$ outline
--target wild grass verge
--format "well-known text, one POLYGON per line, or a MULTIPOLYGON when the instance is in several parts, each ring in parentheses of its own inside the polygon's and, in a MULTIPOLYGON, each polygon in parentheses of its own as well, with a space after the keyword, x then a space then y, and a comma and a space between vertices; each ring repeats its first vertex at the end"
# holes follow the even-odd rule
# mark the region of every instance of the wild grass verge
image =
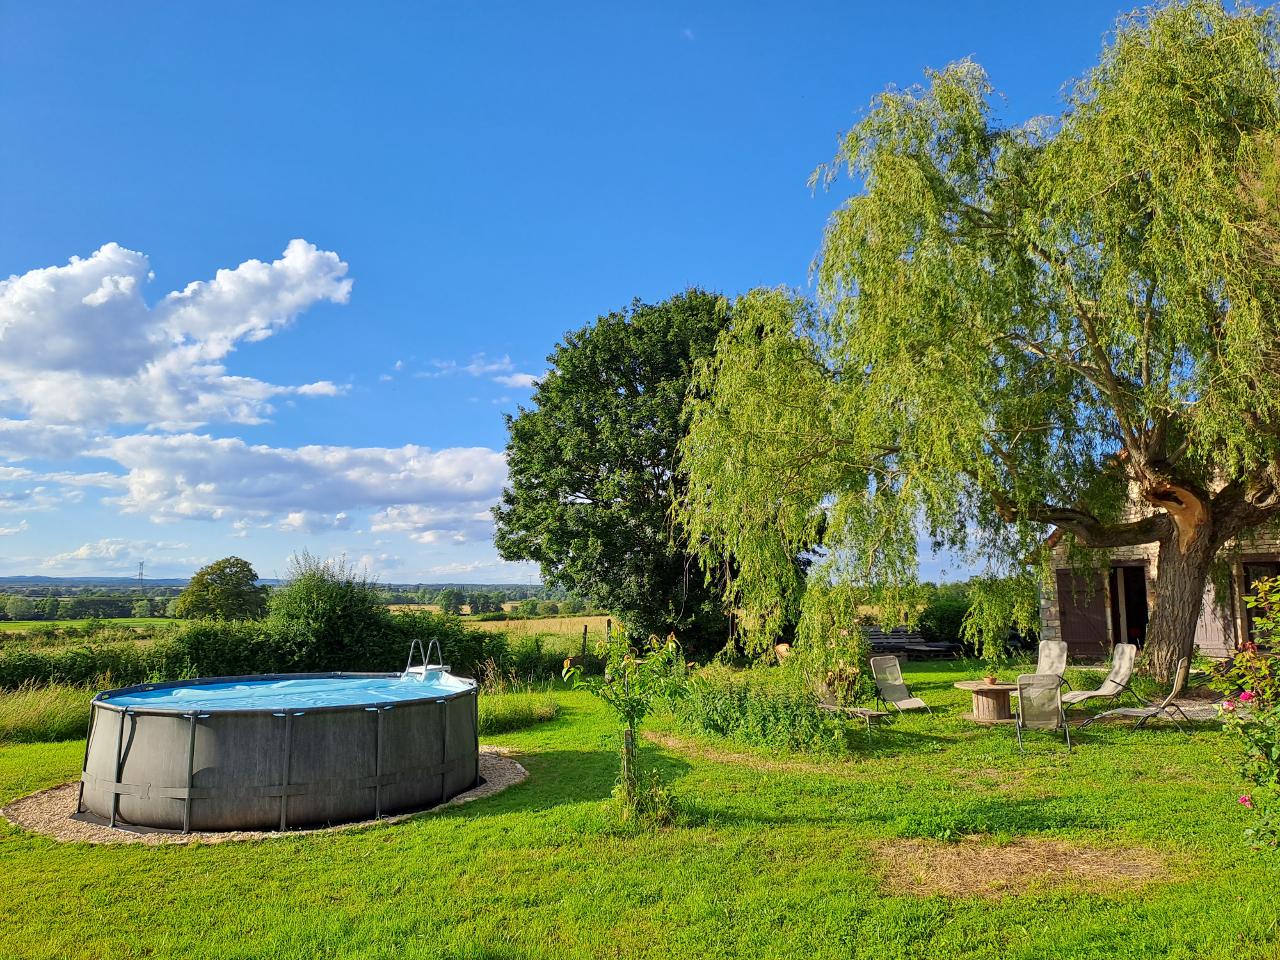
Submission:
POLYGON ((16 690, 0 694, 0 744, 50 742, 74 739, 84 736, 87 727, 93 690, 87 687, 61 684, 25 684, 16 690))
POLYGON ((493 735, 523 729, 555 718, 559 712, 559 703, 548 692, 528 691, 482 695, 479 700, 479 731, 481 735, 493 735))

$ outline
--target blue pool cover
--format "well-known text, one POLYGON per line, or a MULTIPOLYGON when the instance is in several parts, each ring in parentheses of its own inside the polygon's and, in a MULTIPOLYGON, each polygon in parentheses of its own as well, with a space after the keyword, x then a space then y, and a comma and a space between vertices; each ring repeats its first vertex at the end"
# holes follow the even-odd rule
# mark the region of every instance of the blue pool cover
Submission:
POLYGON ((183 686, 160 686, 154 689, 103 695, 101 700, 110 705, 143 709, 216 711, 223 710, 302 710, 308 708, 371 705, 449 696, 471 687, 472 683, 447 675, 432 674, 428 680, 411 677, 368 677, 350 676, 330 677, 270 678, 200 683, 183 686))

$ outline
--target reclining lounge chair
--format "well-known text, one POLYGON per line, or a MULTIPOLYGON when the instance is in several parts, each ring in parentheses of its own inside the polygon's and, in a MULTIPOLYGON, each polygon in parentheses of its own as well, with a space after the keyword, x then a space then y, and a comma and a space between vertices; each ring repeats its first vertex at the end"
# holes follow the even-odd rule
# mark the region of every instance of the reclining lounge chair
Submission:
POLYGON ((877 688, 877 701, 884 706, 892 705, 902 712, 907 710, 923 708, 931 714, 931 709, 924 701, 911 695, 903 680, 899 662, 896 656, 880 656, 870 658, 870 663, 877 688))
POLYGON ((1113 702, 1127 691, 1141 707, 1148 706, 1131 688, 1130 683, 1136 658, 1137 649, 1135 645, 1127 643, 1117 643, 1113 650, 1113 661, 1111 671, 1100 687, 1095 690, 1082 690, 1069 692, 1062 697, 1063 704, 1068 707, 1099 698, 1105 698, 1113 702))

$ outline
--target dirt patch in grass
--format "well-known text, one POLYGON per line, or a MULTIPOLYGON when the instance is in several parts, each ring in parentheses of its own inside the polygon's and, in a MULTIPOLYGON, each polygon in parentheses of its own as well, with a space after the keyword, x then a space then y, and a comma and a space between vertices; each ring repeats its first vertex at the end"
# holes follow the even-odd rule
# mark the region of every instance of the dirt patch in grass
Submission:
POLYGON ((481 746, 479 760, 480 785, 428 810, 371 820, 306 830, 199 832, 184 834, 171 831, 114 829, 106 824, 74 817, 78 796, 78 783, 64 784, 17 800, 0 811, 7 820, 19 827, 60 841, 102 844, 130 843, 151 845, 229 842, 322 833, 359 828, 376 823, 395 823, 490 796, 524 781, 528 776, 527 770, 498 747, 481 746))
POLYGON ((893 892, 925 896, 977 897, 994 898, 1064 887, 1099 889, 1132 889, 1167 878, 1169 871, 1165 859, 1142 847, 1096 847, 1042 839, 1019 839, 1000 845, 980 837, 966 837, 956 844, 924 839, 887 840, 872 846, 884 885, 893 892))

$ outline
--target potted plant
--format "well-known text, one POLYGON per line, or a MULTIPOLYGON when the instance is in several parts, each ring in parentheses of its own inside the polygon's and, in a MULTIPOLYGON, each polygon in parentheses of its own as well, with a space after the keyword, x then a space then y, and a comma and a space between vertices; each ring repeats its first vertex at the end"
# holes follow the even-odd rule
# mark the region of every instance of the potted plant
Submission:
POLYGON ((999 672, 1006 664, 1006 658, 1007 648, 1003 638, 997 639, 988 636, 984 639, 981 652, 985 667, 983 679, 987 685, 997 684, 999 672))

